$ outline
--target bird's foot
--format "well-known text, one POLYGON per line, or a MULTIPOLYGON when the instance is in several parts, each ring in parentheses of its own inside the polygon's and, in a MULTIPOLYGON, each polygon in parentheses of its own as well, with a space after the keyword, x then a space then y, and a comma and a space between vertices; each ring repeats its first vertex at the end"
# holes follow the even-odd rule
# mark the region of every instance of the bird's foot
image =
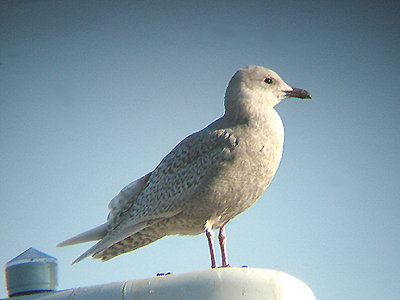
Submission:
MULTIPOLYGON (((233 267, 229 264, 226 265, 217 267, 218 268, 229 268, 233 267)), ((247 265, 243 265, 240 267, 244 268, 248 268, 248 266, 247 265)))
POLYGON ((229 268, 232 266, 229 264, 225 264, 227 265, 220 266, 217 268, 229 268))

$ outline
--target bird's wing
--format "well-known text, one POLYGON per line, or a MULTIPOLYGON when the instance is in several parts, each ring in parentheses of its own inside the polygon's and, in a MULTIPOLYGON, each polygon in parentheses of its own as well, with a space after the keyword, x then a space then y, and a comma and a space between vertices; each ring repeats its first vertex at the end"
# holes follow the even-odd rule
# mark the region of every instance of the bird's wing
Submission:
POLYGON ((127 186, 110 203, 110 213, 108 219, 108 234, 101 240, 78 258, 75 263, 91 255, 96 256, 106 249, 126 238, 155 223, 180 213, 185 199, 191 196, 204 178, 224 160, 230 160, 237 145, 237 139, 226 130, 203 130, 187 137, 174 148, 160 163, 153 171, 127 186))
POLYGON ((234 150, 237 146, 238 142, 234 135, 228 130, 223 129, 219 130, 209 130, 207 128, 199 132, 190 135, 177 145, 159 164, 149 176, 145 186, 127 211, 118 216, 113 216, 113 226, 114 228, 127 221, 137 223, 156 219, 172 217, 180 212, 185 200, 195 192, 198 186, 202 184, 204 177, 213 173, 221 164, 224 161, 232 159, 234 154, 234 150))
POLYGON ((72 264, 78 263, 82 260, 91 255, 95 256, 97 254, 135 233, 140 231, 145 228, 161 220, 154 219, 150 221, 144 221, 139 223, 133 224, 124 224, 119 228, 110 234, 107 235, 97 243, 77 258, 72 264))
POLYGON ((109 203, 108 207, 110 211, 106 221, 111 222, 114 217, 120 215, 131 207, 135 200, 142 191, 147 184, 149 179, 151 175, 151 172, 147 174, 129 184, 122 189, 109 203))

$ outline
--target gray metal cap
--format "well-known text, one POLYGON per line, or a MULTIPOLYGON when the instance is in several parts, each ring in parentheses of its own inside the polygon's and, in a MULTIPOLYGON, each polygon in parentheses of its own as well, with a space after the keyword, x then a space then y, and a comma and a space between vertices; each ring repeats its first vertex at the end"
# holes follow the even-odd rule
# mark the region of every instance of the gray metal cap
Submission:
POLYGON ((30 248, 6 263, 5 267, 6 279, 6 284, 9 297, 17 296, 56 290, 58 284, 57 275, 58 266, 57 259, 37 250, 33 248, 30 248))

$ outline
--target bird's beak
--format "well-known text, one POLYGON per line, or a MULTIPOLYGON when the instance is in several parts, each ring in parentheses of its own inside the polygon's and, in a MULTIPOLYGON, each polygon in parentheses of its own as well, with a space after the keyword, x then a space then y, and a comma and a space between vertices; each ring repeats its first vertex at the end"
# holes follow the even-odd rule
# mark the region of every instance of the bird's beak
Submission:
POLYGON ((293 87, 292 90, 288 91, 285 91, 285 96, 288 98, 295 98, 306 99, 310 99, 312 98, 310 94, 305 90, 293 87))

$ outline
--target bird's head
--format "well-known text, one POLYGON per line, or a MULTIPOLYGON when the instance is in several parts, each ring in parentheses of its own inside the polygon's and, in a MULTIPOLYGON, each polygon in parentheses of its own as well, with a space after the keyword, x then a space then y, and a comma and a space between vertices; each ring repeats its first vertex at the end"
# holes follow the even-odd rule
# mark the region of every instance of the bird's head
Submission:
POLYGON ((256 108, 269 107, 273 107, 286 98, 292 98, 311 99, 311 95, 307 91, 300 89, 291 87, 284 82, 277 73, 269 69, 259 66, 253 66, 255 65, 238 70, 230 81, 225 94, 225 105, 226 111, 240 109, 244 109, 248 106, 256 108))

